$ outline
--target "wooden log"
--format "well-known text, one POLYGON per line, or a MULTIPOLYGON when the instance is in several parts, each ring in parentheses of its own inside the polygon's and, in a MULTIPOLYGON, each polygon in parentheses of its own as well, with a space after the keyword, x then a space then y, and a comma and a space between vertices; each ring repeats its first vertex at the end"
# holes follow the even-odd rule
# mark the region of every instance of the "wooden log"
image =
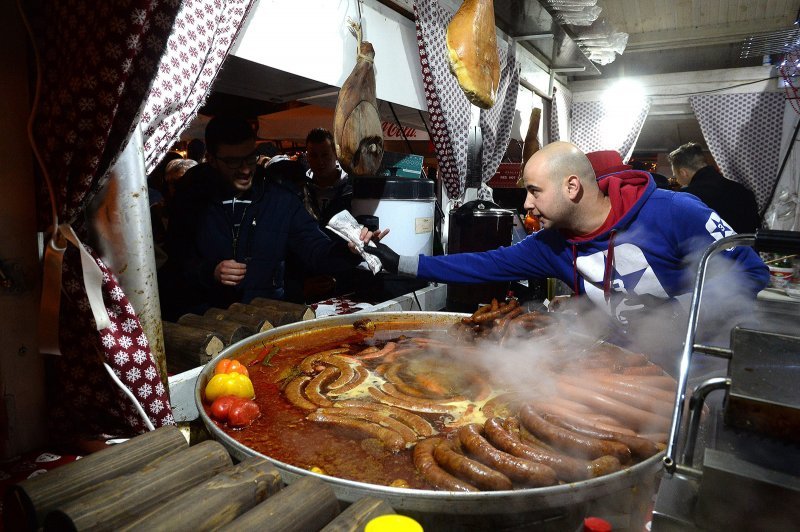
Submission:
POLYGON ((331 487, 320 479, 312 477, 304 477, 291 484, 221 529, 227 532, 258 531, 306 532, 310 530, 319 530, 339 514, 339 504, 331 487))
POLYGON ((206 330, 219 336, 227 346, 233 344, 254 334, 256 331, 249 327, 234 322, 226 321, 222 321, 207 317, 194 314, 185 314, 178 319, 179 324, 206 330))
POLYGON ((365 525, 372 519, 380 515, 395 514, 394 509, 385 501, 371 497, 365 497, 352 504, 320 531, 323 532, 350 532, 363 531, 365 525))
POLYGON ((183 493, 232 465, 231 457, 220 443, 209 440, 158 460, 131 474, 105 481, 93 491, 80 498, 60 506, 45 517, 44 531, 86 531, 115 530, 132 521, 159 502, 183 493))
POLYGON ((164 343, 168 369, 172 373, 178 373, 204 365, 223 349, 225 345, 222 339, 215 333, 205 330, 169 322, 163 322, 164 343))
POLYGON ((134 522, 125 525, 119 530, 130 531, 158 531, 171 532, 177 530, 189 530, 196 531, 216 530, 238 517, 281 489, 283 485, 279 472, 268 460, 256 457, 250 457, 232 468, 226 469, 215 476, 178 496, 164 502, 151 511, 134 522))
POLYGON ((266 319, 276 327, 300 321, 295 313, 289 313, 268 308, 248 304, 238 303, 230 305, 229 310, 233 312, 246 314, 250 316, 266 319))
POLYGON ((228 309, 229 310, 215 308, 211 308, 203 315, 218 320, 225 320, 240 324, 253 329, 257 332, 263 332, 273 328, 272 324, 266 317, 253 315, 228 309))
POLYGON ((270 310, 277 316, 281 316, 284 320, 292 320, 282 324, 291 323, 308 320, 315 319, 316 315, 314 310, 310 306, 288 302, 257 297, 250 302, 251 305, 270 310))
POLYGON ((165 455, 188 448, 188 443, 178 428, 174 426, 165 426, 89 455, 44 474, 23 481, 11 487, 6 491, 3 501, 4 530, 37 530, 42 526, 45 516, 56 508, 90 493, 102 482, 130 473, 165 455))

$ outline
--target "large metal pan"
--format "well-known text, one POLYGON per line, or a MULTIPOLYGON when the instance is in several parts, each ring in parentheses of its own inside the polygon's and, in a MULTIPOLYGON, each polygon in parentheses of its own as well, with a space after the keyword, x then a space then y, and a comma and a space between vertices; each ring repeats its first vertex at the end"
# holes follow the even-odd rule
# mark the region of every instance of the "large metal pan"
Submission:
MULTIPOLYGON (((618 513, 644 513, 648 511, 657 473, 661 470, 661 453, 622 471, 593 479, 550 487, 488 492, 468 493, 396 488, 365 483, 322 475, 273 459, 243 445, 218 428, 205 412, 202 403, 202 394, 215 366, 221 359, 235 357, 262 343, 335 326, 349 325, 357 320, 369 318, 380 327, 381 323, 414 321, 416 330, 443 330, 466 314, 427 312, 388 312, 384 313, 363 313, 317 319, 283 326, 252 336, 225 349, 204 367, 197 380, 195 399, 200 416, 211 435, 223 444, 236 459, 257 456, 270 460, 281 473, 284 480, 290 483, 304 476, 316 476, 332 487, 340 501, 350 503, 366 496, 379 497, 389 502, 394 509, 415 516, 427 514, 447 517, 446 522, 451 525, 466 515, 483 516, 518 514, 551 516, 542 519, 553 519, 554 512, 575 513, 576 507, 581 515, 605 501, 613 501, 618 513)), ((568 525, 562 522, 555 529, 568 525)))

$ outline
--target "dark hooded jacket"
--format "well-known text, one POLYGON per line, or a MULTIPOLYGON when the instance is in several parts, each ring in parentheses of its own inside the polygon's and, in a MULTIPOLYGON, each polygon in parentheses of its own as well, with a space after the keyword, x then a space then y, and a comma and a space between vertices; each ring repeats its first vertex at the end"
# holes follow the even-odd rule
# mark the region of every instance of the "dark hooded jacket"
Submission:
POLYGON ((353 267, 361 260, 349 251, 343 241, 333 241, 323 233, 295 195, 284 187, 255 178, 252 188, 240 198, 234 198, 233 190, 212 167, 204 163, 187 172, 174 199, 170 217, 166 244, 168 259, 161 277, 162 312, 166 319, 174 319, 187 312, 201 313, 212 307, 225 308, 235 302, 247 303, 257 296, 282 300, 285 260, 289 254, 295 255, 308 271, 333 274, 353 267), (216 265, 229 258, 248 265, 244 279, 235 287, 222 285, 214 279, 216 265))

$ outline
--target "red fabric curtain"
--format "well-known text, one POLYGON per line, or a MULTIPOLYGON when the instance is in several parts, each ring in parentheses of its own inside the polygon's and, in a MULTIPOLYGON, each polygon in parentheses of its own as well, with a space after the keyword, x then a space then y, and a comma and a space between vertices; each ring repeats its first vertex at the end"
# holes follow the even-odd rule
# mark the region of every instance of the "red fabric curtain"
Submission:
MULTIPOLYGON (((38 10, 25 13, 32 28, 38 75, 32 125, 32 142, 43 176, 38 215, 43 229, 59 222, 67 233, 69 223, 80 227, 85 206, 107 181, 107 174, 137 126, 139 114, 178 12, 179 0, 121 0, 114 2, 96 2, 92 0, 49 0, 38 10)), ((58 345, 53 349, 62 355, 51 359, 48 388, 53 409, 51 418, 57 439, 105 434, 133 435, 151 426, 174 424, 167 393, 137 315, 111 273, 95 253, 87 248, 94 261, 82 261, 75 246, 60 252, 48 245, 40 323, 58 325, 58 345), (101 279, 99 308, 92 307, 88 296, 85 274, 94 270, 101 279), (136 406, 114 382, 107 369, 139 400, 136 406)), ((48 341, 42 341, 43 349, 53 350, 48 341)))
MULTIPOLYGON (((210 44, 192 57, 202 72, 203 80, 191 94, 192 106, 205 99, 213 79, 248 11, 251 1, 224 3, 219 0, 130 0, 99 2, 92 0, 49 0, 38 10, 27 9, 26 16, 32 25, 39 74, 33 113, 33 144, 45 177, 49 177, 59 223, 80 225, 85 207, 109 177, 107 173, 139 124, 141 112, 157 76, 181 76, 180 70, 164 69, 165 61, 172 65, 176 61, 166 43, 182 43, 178 31, 197 19, 196 30, 210 44), (233 28, 220 33, 219 26, 233 28)), ((62 356, 54 358, 49 386, 59 436, 135 433, 145 430, 147 423, 155 427, 174 423, 168 397, 137 315, 112 273, 88 247, 93 260, 83 261, 74 247, 63 252, 63 263, 48 249, 45 289, 53 288, 56 296, 64 289, 60 300, 59 345, 62 356), (102 277, 102 286, 92 291, 104 311, 96 312, 87 296, 87 272, 94 270, 102 277), (136 398, 142 413, 113 381, 106 369, 136 398)), ((54 224, 50 196, 43 180, 39 216, 43 229, 54 224)), ((165 123, 165 114, 155 114, 147 121, 152 128, 174 130, 181 124, 165 123)), ((174 100, 188 99, 186 93, 175 93, 174 100)))
MULTIPOLYGON (((35 142, 43 165, 53 184, 59 221, 71 223, 79 219, 87 203, 105 182, 107 173, 138 123, 138 116, 162 56, 180 4, 178 0, 118 0, 114 2, 98 2, 94 0, 51 0, 44 2, 42 11, 30 14, 39 55, 40 86, 33 126, 35 142)), ((50 226, 50 199, 44 189, 41 198, 40 219, 50 226)))

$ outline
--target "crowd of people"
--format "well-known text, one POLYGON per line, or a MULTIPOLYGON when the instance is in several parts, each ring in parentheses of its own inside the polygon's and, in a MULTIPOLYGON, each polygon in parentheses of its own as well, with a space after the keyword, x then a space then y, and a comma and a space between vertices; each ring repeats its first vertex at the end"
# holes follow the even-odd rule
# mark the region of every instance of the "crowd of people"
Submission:
MULTIPOLYGON (((432 281, 455 283, 475 283, 556 277, 624 327, 656 308, 685 315, 691 288, 686 268, 710 243, 736 232, 754 232, 760 225, 754 195, 742 185, 726 179, 707 162, 701 146, 693 143, 682 146, 668 155, 676 182, 683 187, 677 192, 664 176, 630 167, 613 150, 585 154, 568 142, 553 142, 535 153, 522 172, 527 194, 524 207, 536 218, 540 229, 516 245, 485 252, 438 256, 401 257, 382 243, 371 249, 382 261, 385 270, 432 281)), ((305 161, 257 149, 255 132, 247 120, 219 115, 210 121, 206 131, 204 160, 173 158, 163 163, 163 175, 154 176, 153 187, 160 179, 166 224, 162 242, 167 257, 160 271, 162 312, 166 319, 259 297, 300 300, 309 295, 303 288, 314 275, 347 276, 362 259, 342 241, 326 233, 325 226, 332 215, 351 206, 352 180, 337 163, 332 133, 316 128, 307 135, 305 161)), ((753 249, 741 246, 724 251, 728 273, 736 276, 736 286, 750 298, 766 286, 770 273, 753 249)), ((363 229, 362 241, 379 241, 383 233, 363 229)))
MULTIPOLYGON (((351 270, 362 260, 344 240, 331 238, 323 229, 329 218, 339 210, 348 208, 351 191, 348 176, 337 166, 332 136, 325 130, 314 130, 309 135, 309 143, 319 155, 309 158, 309 170, 302 161, 280 156, 267 157, 257 149, 255 131, 247 120, 231 116, 217 116, 206 127, 204 160, 195 164, 179 157, 165 162, 163 178, 166 220, 163 244, 165 259, 159 270, 159 284, 163 318, 173 321, 185 313, 202 313, 212 307, 225 308, 235 302, 248 302, 257 297, 286 299, 287 263, 305 275, 336 274, 351 270)), ((363 229, 362 241, 379 240, 382 234, 363 229)))

